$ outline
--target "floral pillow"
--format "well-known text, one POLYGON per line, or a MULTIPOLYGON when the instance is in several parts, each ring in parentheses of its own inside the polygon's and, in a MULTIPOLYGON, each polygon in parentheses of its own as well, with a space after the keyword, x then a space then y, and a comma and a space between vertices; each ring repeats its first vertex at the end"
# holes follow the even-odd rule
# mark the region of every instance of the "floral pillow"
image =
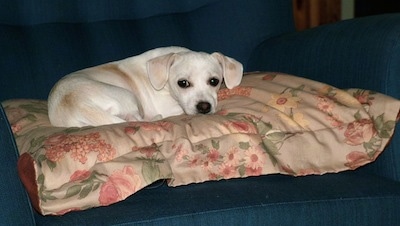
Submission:
POLYGON ((387 144, 393 134, 400 107, 400 101, 372 91, 357 89, 341 90, 325 84, 289 75, 277 73, 252 73, 244 76, 241 86, 233 89, 221 89, 218 96, 219 100, 217 113, 213 115, 177 116, 154 122, 131 122, 97 127, 67 128, 52 127, 47 116, 47 102, 39 100, 10 100, 3 103, 21 155, 18 164, 18 168, 21 179, 27 189, 35 209, 43 215, 61 215, 70 211, 81 210, 98 206, 106 206, 124 199, 150 184, 160 179, 168 179, 169 186, 176 186, 207 181, 280 173, 298 176, 352 170, 375 160, 387 144))

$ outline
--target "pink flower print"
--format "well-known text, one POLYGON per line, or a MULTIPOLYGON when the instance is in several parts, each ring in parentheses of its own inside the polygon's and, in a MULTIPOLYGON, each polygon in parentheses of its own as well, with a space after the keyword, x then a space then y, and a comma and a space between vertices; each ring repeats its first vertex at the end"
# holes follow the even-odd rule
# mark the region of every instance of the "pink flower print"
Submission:
POLYGON ((370 141, 372 137, 374 137, 377 133, 377 132, 371 119, 361 119, 348 124, 348 125, 344 135, 346 138, 345 142, 350 145, 354 146, 362 144, 370 141))
POLYGON ((237 147, 232 147, 226 154, 224 157, 224 161, 227 165, 232 166, 238 166, 240 160, 239 151, 237 147))
POLYGON ((334 105, 328 98, 322 97, 318 97, 318 99, 317 108, 323 112, 327 113, 331 113, 333 111, 334 105))
POLYGON ((235 167, 225 164, 223 164, 219 166, 219 171, 223 178, 226 179, 232 178, 237 176, 237 172, 235 168, 235 167))
POLYGON ((244 133, 249 133, 254 134, 252 133, 257 133, 257 130, 253 124, 249 122, 241 121, 230 121, 223 124, 227 125, 226 126, 231 128, 235 131, 233 132, 244 133))
POLYGON ((199 155, 195 155, 197 156, 190 156, 188 160, 189 162, 189 166, 192 168, 194 168, 202 164, 201 159, 199 155))
POLYGON ((210 161, 203 161, 199 164, 201 164, 202 169, 207 170, 211 170, 213 165, 212 165, 210 161))
POLYGON ((218 101, 221 101, 232 97, 237 95, 240 96, 250 96, 252 89, 252 87, 245 87, 239 86, 232 89, 220 89, 218 92, 218 101))
POLYGON ((87 159, 87 154, 91 152, 98 152, 97 160, 101 162, 107 161, 113 159, 117 151, 109 144, 105 142, 105 140, 101 139, 100 134, 97 132, 84 135, 70 135, 60 134, 51 136, 46 139, 44 143, 44 147, 46 151, 45 156, 51 161, 55 162, 60 160, 64 157, 66 153, 70 153, 72 158, 77 161, 81 162, 82 164, 86 163, 87 159))
POLYGON ((173 125, 171 122, 163 121, 159 121, 155 122, 141 122, 140 127, 141 128, 145 130, 152 131, 160 131, 164 130, 167 131, 171 130, 171 129, 173 125))
POLYGON ((131 134, 131 135, 135 134, 138 130, 138 128, 136 127, 125 127, 124 132, 127 134, 131 134))
POLYGON ((86 170, 78 170, 74 172, 70 177, 70 182, 79 181, 84 180, 90 177, 91 173, 90 171, 86 170))
POLYGON ((346 156, 347 162, 345 165, 346 166, 353 170, 370 162, 373 160, 364 152, 357 151, 353 151, 346 156))
POLYGON ((209 173, 208 178, 208 180, 217 180, 219 177, 217 174, 212 172, 213 173, 209 173))
POLYGON ((230 92, 230 90, 226 88, 227 89, 220 89, 218 92, 218 98, 217 96, 218 101, 221 101, 229 98, 233 95, 230 92))
POLYGON ((264 152, 258 148, 252 147, 245 151, 245 158, 244 156, 245 162, 245 166, 254 169, 256 169, 260 167, 262 168, 266 161, 266 157, 264 152))
POLYGON ((370 104, 369 95, 364 93, 364 94, 356 96, 355 96, 358 101, 362 104, 370 104))
POLYGON ((140 189, 142 183, 140 177, 135 172, 133 168, 129 166, 125 166, 122 170, 117 170, 112 173, 109 177, 107 181, 101 186, 99 200, 100 204, 104 206, 109 205, 116 202, 124 199, 130 195, 134 193, 140 189))
POLYGON ((352 95, 357 99, 359 103, 363 104, 372 105, 372 100, 374 100, 374 97, 371 97, 369 92, 365 90, 359 90, 352 95))
POLYGON ((238 131, 242 131, 245 132, 250 131, 250 128, 249 123, 243 122, 233 122, 232 121, 231 126, 234 128, 238 131))
POLYGON ((249 167, 246 167, 245 171, 247 176, 258 176, 262 174, 262 167, 253 168, 249 167))
POLYGON ((17 134, 18 133, 22 130, 22 126, 18 123, 14 124, 11 125, 11 129, 13 133, 13 134, 17 134))
POLYGON ((119 195, 118 190, 114 184, 109 180, 101 186, 99 201, 100 205, 106 206, 121 200, 120 196, 119 195))
POLYGON ((307 169, 303 169, 299 170, 298 174, 295 175, 297 176, 303 176, 317 174, 321 174, 319 170, 317 169, 309 168, 307 169))
POLYGON ((219 151, 215 149, 211 149, 209 153, 207 155, 207 159, 211 162, 213 163, 219 160, 220 156, 220 155, 219 151))
POLYGON ((268 105, 282 112, 284 112, 286 108, 290 109, 291 108, 297 108, 298 106, 298 104, 301 100, 301 98, 293 96, 289 93, 284 93, 282 94, 278 94, 272 95, 271 99, 272 100, 268 101, 268 105))
POLYGON ((270 81, 271 81, 278 75, 274 74, 267 74, 261 78, 263 79, 261 80, 270 81))
POLYGON ((71 207, 73 208, 68 208, 57 212, 54 214, 60 216, 65 214, 69 212, 75 211, 79 211, 82 209, 78 207, 71 207))
POLYGON ((69 137, 73 144, 70 148, 71 156, 74 160, 77 160, 83 164, 87 162, 87 154, 93 151, 97 151, 98 153, 97 159, 101 162, 104 162, 112 159, 116 152, 116 151, 111 145, 107 144, 104 140, 100 139, 100 133, 92 133, 82 136, 77 135, 73 136, 69 136, 69 137))
POLYGON ((69 144, 65 141, 68 139, 67 135, 61 134, 57 134, 59 135, 53 135, 47 138, 44 143, 44 147, 46 151, 45 155, 47 159, 51 161, 56 162, 63 158, 67 150, 69 149, 65 147, 69 144))
POLYGON ((221 110, 215 113, 215 114, 223 116, 226 116, 229 112, 225 109, 221 109, 221 110))
POLYGON ((157 151, 157 146, 152 145, 152 146, 141 148, 140 151, 141 153, 146 155, 147 158, 151 158, 157 151))
POLYGON ((184 157, 188 155, 188 150, 182 146, 184 145, 182 144, 180 144, 177 146, 174 144, 172 148, 175 149, 175 159, 177 162, 181 162, 182 161, 184 157))
POLYGON ((333 128, 343 129, 344 125, 344 124, 343 120, 342 122, 338 115, 330 115, 332 116, 327 116, 327 120, 330 121, 331 126, 335 127, 333 128))
POLYGON ((103 140, 99 143, 102 144, 98 146, 98 152, 99 152, 97 156, 97 160, 101 162, 104 162, 109 161, 113 159, 116 153, 116 149, 110 144, 105 143, 105 141, 103 140))

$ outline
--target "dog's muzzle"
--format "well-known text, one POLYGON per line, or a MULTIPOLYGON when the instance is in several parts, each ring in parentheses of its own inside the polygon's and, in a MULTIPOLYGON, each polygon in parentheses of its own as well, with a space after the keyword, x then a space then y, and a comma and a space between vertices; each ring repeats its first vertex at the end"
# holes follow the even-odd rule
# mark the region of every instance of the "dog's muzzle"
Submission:
POLYGON ((196 106, 198 113, 205 114, 209 113, 211 110, 211 104, 208 102, 199 102, 196 106))

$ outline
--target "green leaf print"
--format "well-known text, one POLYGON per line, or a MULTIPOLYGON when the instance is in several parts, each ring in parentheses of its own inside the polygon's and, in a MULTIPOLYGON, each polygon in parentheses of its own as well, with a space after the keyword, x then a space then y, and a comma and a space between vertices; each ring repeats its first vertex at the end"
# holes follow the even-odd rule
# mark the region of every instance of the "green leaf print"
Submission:
POLYGON ((41 137, 33 138, 30 142, 30 144, 31 148, 35 148, 36 147, 41 146, 46 139, 48 137, 44 136, 39 136, 41 137))
POLYGON ((54 196, 53 197, 52 192, 48 191, 43 191, 42 194, 41 198, 43 199, 41 200, 47 200, 45 201, 50 200, 55 200, 58 198, 54 196))
POLYGON ((378 134, 379 137, 384 138, 390 138, 393 130, 395 128, 396 122, 392 120, 384 121, 384 114, 382 114, 380 115, 374 119, 373 118, 375 129, 377 130, 378 134))
POLYGON ((38 184, 43 185, 44 183, 45 178, 43 174, 40 174, 37 178, 37 182, 38 184))
POLYGON ((81 190, 81 192, 79 194, 79 199, 82 199, 88 196, 93 189, 93 183, 89 183, 91 184, 88 184, 84 186, 83 187, 81 190))
POLYGON ((55 200, 58 198, 54 196, 53 197, 52 192, 48 191, 46 191, 46 187, 44 186, 45 176, 42 174, 41 174, 37 177, 37 181, 39 188, 38 196, 39 195, 41 201, 46 202, 48 201, 46 200, 55 200))
POLYGON ((80 193, 82 189, 82 185, 74 185, 70 187, 67 190, 66 194, 64 198, 66 199, 74 196, 79 194, 80 193))
POLYGON ((264 121, 260 121, 256 123, 255 124, 259 134, 265 134, 269 132, 272 128, 272 124, 263 122, 264 121))
POLYGON ((239 142, 239 148, 243 150, 248 150, 250 147, 251 146, 249 142, 239 142))
POLYGON ((32 122, 36 122, 37 121, 37 117, 35 115, 31 114, 28 114, 24 117, 27 119, 32 122))
POLYGON ((245 176, 246 174, 246 167, 244 165, 240 165, 238 168, 238 171, 241 177, 245 176))
POLYGON ((277 158, 274 156, 279 154, 278 149, 275 144, 271 141, 267 139, 263 139, 262 143, 261 144, 264 148, 265 152, 267 153, 273 164, 274 165, 276 165, 278 162, 277 158))
POLYGON ((362 117, 359 111, 358 111, 354 114, 354 118, 357 120, 361 120, 362 118, 362 117))
POLYGON ((34 104, 25 104, 18 106, 21 108, 29 112, 42 114, 46 115, 48 114, 47 105, 43 103, 39 102, 38 102, 34 104))
POLYGON ((83 129, 76 127, 70 127, 72 128, 65 129, 64 132, 68 134, 81 131, 83 129))
POLYGON ((285 138, 286 134, 283 132, 279 131, 271 133, 270 133, 265 136, 268 139, 272 141, 281 141, 285 138))
POLYGON ((46 162, 51 171, 53 171, 53 169, 57 167, 57 163, 50 160, 46 159, 46 162))
POLYGON ((159 166, 154 162, 156 161, 149 160, 145 160, 143 161, 142 170, 142 174, 146 182, 150 184, 151 183, 159 179, 160 175, 160 171, 159 166))
POLYGON ((200 145, 195 145, 195 150, 193 151, 197 151, 197 150, 201 152, 203 154, 205 154, 209 152, 210 151, 208 146, 207 146, 203 144, 198 144, 200 145))
POLYGON ((303 91, 305 87, 305 85, 300 85, 300 86, 291 90, 290 93, 291 93, 293 97, 297 97, 299 92, 303 91))
POLYGON ((275 143, 274 144, 271 140, 267 139, 263 139, 263 142, 262 142, 264 146, 267 153, 270 154, 275 155, 279 154, 279 151, 275 143))
POLYGON ((212 147, 215 149, 219 150, 220 146, 219 145, 219 141, 213 140, 210 142, 212 143, 212 147))

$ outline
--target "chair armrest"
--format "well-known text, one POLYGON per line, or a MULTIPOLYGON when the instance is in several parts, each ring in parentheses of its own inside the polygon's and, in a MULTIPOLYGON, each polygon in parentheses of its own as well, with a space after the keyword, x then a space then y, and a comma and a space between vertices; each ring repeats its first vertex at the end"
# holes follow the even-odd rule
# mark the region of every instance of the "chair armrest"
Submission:
POLYGON ((17 165, 18 153, 12 133, 2 105, 0 103, 0 172, 2 172, 1 176, 0 191, 0 214, 1 224, 8 225, 34 225, 33 213, 28 196, 19 178, 17 171, 17 165))
POLYGON ((340 88, 361 88, 375 90, 399 98, 400 94, 400 55, 400 14, 387 14, 377 16, 353 19, 323 26, 299 32, 292 33, 266 40, 258 47, 252 55, 249 65, 249 70, 256 70, 279 71, 306 77, 331 84, 340 88))
MULTIPOLYGON (((249 70, 278 71, 305 77, 327 83, 340 88, 360 88, 377 91, 400 99, 400 14, 387 14, 375 16, 348 20, 303 31, 287 34, 264 41, 254 52, 249 63, 249 70)), ((361 169, 383 176, 400 181, 400 135, 397 130, 390 144, 376 162, 361 169)), ((395 129, 400 130, 400 125, 395 129)))

